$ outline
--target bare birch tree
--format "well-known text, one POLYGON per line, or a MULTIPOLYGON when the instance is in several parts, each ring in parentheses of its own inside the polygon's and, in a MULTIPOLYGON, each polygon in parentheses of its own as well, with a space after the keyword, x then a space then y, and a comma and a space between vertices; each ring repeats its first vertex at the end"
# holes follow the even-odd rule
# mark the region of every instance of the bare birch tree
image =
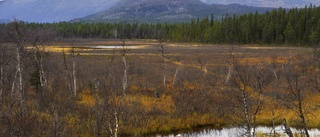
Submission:
POLYGON ((254 100, 253 111, 253 118, 252 131, 252 135, 255 136, 256 136, 257 117, 257 116, 263 108, 263 104, 264 102, 263 100, 266 88, 271 82, 273 80, 269 77, 268 76, 273 74, 267 70, 266 65, 260 64, 256 66, 255 65, 253 72, 254 73, 253 78, 253 85, 255 92, 254 94, 257 94, 258 97, 254 100))
POLYGON ((68 82, 69 88, 69 89, 72 93, 75 98, 77 95, 77 71, 76 66, 77 68, 76 63, 76 57, 74 49, 74 48, 73 46, 70 52, 70 54, 72 58, 72 68, 71 73, 69 72, 67 62, 66 55, 64 51, 63 50, 63 55, 64 67, 66 71, 67 75, 68 82))
POLYGON ((67 81, 68 84, 69 92, 73 92, 72 83, 72 79, 68 69, 67 60, 67 56, 64 50, 63 53, 62 51, 63 57, 64 69, 66 73, 67 77, 66 76, 68 83, 67 81))
POLYGON ((308 91, 306 83, 304 83, 304 75, 305 73, 301 67, 300 61, 298 64, 294 64, 290 62, 286 65, 285 70, 286 70, 285 74, 285 78, 288 92, 284 95, 283 100, 288 103, 287 107, 295 112, 299 117, 301 121, 300 125, 303 130, 304 134, 308 137, 310 136, 307 127, 306 115, 309 113, 308 108, 305 108, 304 106, 306 94, 308 91), (296 65, 300 66, 298 68, 292 65, 296 65))
POLYGON ((126 102, 125 101, 124 96, 117 95, 117 92, 108 91, 104 91, 103 95, 105 100, 100 105, 100 106, 104 112, 104 118, 106 122, 106 129, 108 134, 109 132, 109 136, 116 137, 117 137, 120 135, 123 124, 123 123, 125 120, 125 118, 128 114, 124 111, 126 102))
POLYGON ((76 63, 76 57, 75 53, 74 48, 70 51, 72 52, 70 53, 72 57, 72 76, 73 82, 73 86, 72 90, 73 88, 73 93, 74 97, 77 97, 77 71, 76 66, 77 68, 76 63))
POLYGON ((165 45, 163 43, 162 39, 160 39, 159 42, 160 43, 159 48, 161 49, 159 49, 161 56, 161 65, 163 76, 163 86, 164 88, 166 87, 166 83, 167 67, 167 58, 165 54, 165 45))
POLYGON ((127 73, 128 69, 128 66, 126 58, 126 53, 127 55, 128 50, 125 46, 125 42, 126 41, 122 40, 122 51, 121 56, 122 58, 123 72, 122 88, 122 89, 124 97, 126 97, 126 92, 128 85, 128 73, 127 75, 128 71, 127 73))
POLYGON ((23 77, 23 66, 22 55, 24 51, 24 45, 27 39, 25 36, 24 31, 21 24, 22 23, 17 20, 15 20, 12 24, 13 26, 11 27, 13 27, 10 33, 11 35, 11 37, 16 46, 16 58, 15 58, 17 62, 16 67, 16 71, 13 82, 12 83, 11 95, 14 94, 15 88, 16 90, 16 86, 15 84, 17 83, 16 80, 18 80, 18 86, 19 97, 18 99, 20 102, 21 108, 24 109, 24 103, 25 95, 23 87, 24 78, 23 77))
POLYGON ((247 64, 245 65, 240 64, 235 59, 233 67, 234 67, 233 73, 230 78, 230 94, 228 94, 231 102, 231 106, 230 110, 234 115, 234 120, 233 122, 244 129, 243 135, 250 137, 256 136, 257 117, 263 108, 264 98, 264 93, 269 84, 271 83, 272 79, 268 76, 273 74, 265 68, 266 66, 262 64, 259 64, 255 66, 251 66, 247 64))
POLYGON ((54 37, 54 33, 48 30, 49 29, 44 29, 40 28, 42 29, 28 29, 28 40, 31 44, 33 47, 34 54, 34 58, 36 63, 35 68, 35 74, 37 74, 36 78, 36 83, 35 83, 37 87, 36 90, 39 90, 38 87, 39 84, 41 88, 41 90, 43 90, 47 87, 48 83, 47 76, 47 71, 45 68, 45 58, 48 54, 45 50, 45 44, 48 44, 54 37))
POLYGON ((239 65, 235 64, 233 74, 231 74, 231 85, 232 87, 230 93, 231 99, 233 102, 232 106, 231 106, 230 110, 235 116, 235 117, 233 122, 244 129, 244 131, 243 135, 248 137, 252 137, 251 131, 253 126, 252 123, 252 119, 251 106, 252 100, 250 94, 249 94, 251 89, 250 86, 252 78, 252 74, 250 73, 248 68, 244 66, 239 65))

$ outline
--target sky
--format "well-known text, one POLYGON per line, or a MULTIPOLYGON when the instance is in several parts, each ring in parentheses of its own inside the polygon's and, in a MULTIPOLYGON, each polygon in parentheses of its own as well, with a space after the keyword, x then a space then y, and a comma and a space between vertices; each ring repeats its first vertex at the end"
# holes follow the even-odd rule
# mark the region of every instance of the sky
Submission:
POLYGON ((82 17, 102 11, 107 9, 119 0, 0 0, 0 20, 10 20, 17 19, 26 21, 31 22, 51 22, 68 21, 73 19, 82 17))
POLYGON ((199 0, 207 3, 226 4, 237 3, 243 5, 255 6, 260 7, 279 7, 288 8, 299 7, 303 7, 306 5, 308 5, 309 7, 310 3, 311 3, 318 6, 320 5, 320 0, 199 0))
MULTIPOLYGON (((109 8, 113 5, 120 0, 0 0, 0 20, 11 20, 15 18, 31 22, 47 22, 68 21, 77 18, 82 17, 99 12, 105 10, 109 8)), ((286 8, 299 7, 303 7, 312 3, 318 6, 320 5, 320 0, 200 0, 200 1, 211 4, 213 3, 218 4, 228 4, 237 3, 243 5, 255 6, 260 7, 281 7, 286 8)))

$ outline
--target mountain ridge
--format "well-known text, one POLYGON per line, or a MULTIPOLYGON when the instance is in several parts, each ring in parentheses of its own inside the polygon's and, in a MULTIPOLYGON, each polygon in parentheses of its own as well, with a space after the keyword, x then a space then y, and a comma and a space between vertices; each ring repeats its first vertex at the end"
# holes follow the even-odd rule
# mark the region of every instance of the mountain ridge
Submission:
POLYGON ((185 22, 195 18, 203 18, 211 15, 212 13, 216 18, 220 18, 227 13, 232 14, 240 14, 252 12, 264 12, 271 9, 271 8, 254 7, 236 4, 223 5, 221 4, 207 4, 198 0, 152 0, 154 1, 146 0, 124 0, 120 1, 112 7, 104 11, 81 18, 76 19, 72 21, 79 22, 156 22, 185 22))
MULTIPOLYGON (((78 18, 80 18, 94 14, 101 11, 107 10, 118 2, 125 1, 129 0, 0 0, 0 22, 9 22, 15 19, 22 20, 28 22, 46 22, 53 23, 51 22, 69 21, 78 18)), ((311 3, 316 5, 320 5, 320 0, 273 0, 269 1, 263 0, 201 0, 201 2, 208 4, 221 4, 228 5, 233 3, 237 3, 241 5, 245 5, 257 7, 271 7, 276 8, 280 7, 287 8, 297 7, 300 8, 305 6, 305 5, 309 6, 311 3)), ((190 14, 187 13, 174 16, 166 16, 173 18, 192 18, 190 14)), ((161 0, 152 0, 155 1, 163 1, 161 0)), ((185 0, 187 4, 189 0, 185 0)), ((153 1, 151 0, 144 0, 147 1, 153 1)), ((161 19, 166 17, 160 17, 161 19)))

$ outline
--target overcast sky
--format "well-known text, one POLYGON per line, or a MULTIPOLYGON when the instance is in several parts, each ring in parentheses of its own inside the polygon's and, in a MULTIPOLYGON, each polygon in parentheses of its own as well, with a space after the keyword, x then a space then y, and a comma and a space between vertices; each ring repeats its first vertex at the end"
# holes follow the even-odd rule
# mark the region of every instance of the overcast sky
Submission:
POLYGON ((199 0, 207 3, 225 4, 237 3, 243 5, 255 6, 264 7, 283 7, 287 8, 298 7, 303 7, 306 5, 310 5, 310 2, 311 4, 319 6, 320 4, 320 0, 199 0))
MULTIPOLYGON (((0 20, 11 20, 14 18, 31 22, 48 22, 67 21, 76 18, 82 17, 102 11, 107 9, 120 0, 0 0, 0 20)), ((199 0, 206 3, 225 4, 237 3, 243 5, 255 6, 264 7, 282 7, 286 8, 299 7, 303 7, 312 3, 318 6, 320 5, 320 0, 199 0)))

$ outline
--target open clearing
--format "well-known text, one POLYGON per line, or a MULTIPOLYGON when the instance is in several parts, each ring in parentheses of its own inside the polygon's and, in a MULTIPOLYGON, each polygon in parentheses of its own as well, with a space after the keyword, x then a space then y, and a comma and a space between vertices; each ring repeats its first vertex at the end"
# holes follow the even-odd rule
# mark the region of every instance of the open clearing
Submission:
MULTIPOLYGON (((243 63, 253 64, 258 63, 271 63, 272 61, 283 62, 289 58, 300 56, 311 55, 313 51, 313 48, 297 47, 283 47, 251 45, 215 45, 188 43, 178 43, 164 42, 164 52, 169 62, 178 65, 188 65, 192 66, 199 64, 199 60, 205 62, 206 66, 223 66, 227 65, 231 55, 243 63)), ((77 55, 86 56, 120 56, 123 51, 126 51, 126 56, 129 56, 133 60, 135 58, 146 63, 151 61, 152 62, 160 58, 160 43, 156 40, 126 40, 122 41, 118 40, 79 40, 79 41, 67 43, 57 43, 50 45, 41 47, 44 51, 52 53, 69 53, 73 50, 77 55)), ((25 49, 33 49, 34 47, 29 46, 25 49)))
MULTIPOLYGON (((243 55, 241 57, 249 57, 247 56, 256 57, 261 57, 288 56, 292 56, 299 55, 312 52, 313 48, 297 47, 281 47, 271 46, 247 45, 216 45, 188 43, 178 43, 164 42, 165 50, 166 54, 171 55, 180 54, 186 54, 203 55, 210 54, 211 56, 218 55, 230 55, 231 51, 235 55, 243 55)), ((114 53, 114 50, 119 51, 124 50, 128 50, 128 55, 155 55, 159 52, 160 46, 159 48, 160 43, 156 40, 126 40, 122 41, 116 40, 79 40, 79 41, 67 43, 57 43, 45 46, 40 46, 44 51, 56 53, 69 52, 73 50, 80 55, 110 55, 110 53, 114 53)), ((32 45, 25 48, 31 50, 32 49, 32 45)))
MULTIPOLYGON (((300 56, 307 56, 312 55, 313 50, 312 48, 298 47, 277 47, 253 45, 215 45, 191 43, 178 43, 164 42, 164 52, 168 65, 169 75, 173 75, 178 68, 181 71, 186 70, 194 72, 195 71, 202 70, 204 64, 207 72, 213 76, 216 75, 222 75, 223 78, 228 72, 226 67, 230 65, 230 57, 231 57, 237 60, 242 64, 250 65, 271 64, 272 62, 283 63, 287 62, 289 59, 296 58, 300 56)), ((41 46, 42 50, 59 56, 64 52, 68 54, 73 50, 78 57, 78 59, 81 62, 82 66, 87 66, 89 63, 92 68, 98 68, 104 65, 108 65, 108 61, 111 57, 115 57, 120 64, 121 62, 120 57, 124 50, 129 62, 137 66, 132 67, 144 66, 148 66, 148 68, 154 71, 159 71, 161 62, 160 43, 156 40, 126 40, 122 41, 118 40, 78 40, 74 42, 57 43, 45 46, 41 46)), ((32 50, 35 47, 28 46, 26 49, 32 50)))

